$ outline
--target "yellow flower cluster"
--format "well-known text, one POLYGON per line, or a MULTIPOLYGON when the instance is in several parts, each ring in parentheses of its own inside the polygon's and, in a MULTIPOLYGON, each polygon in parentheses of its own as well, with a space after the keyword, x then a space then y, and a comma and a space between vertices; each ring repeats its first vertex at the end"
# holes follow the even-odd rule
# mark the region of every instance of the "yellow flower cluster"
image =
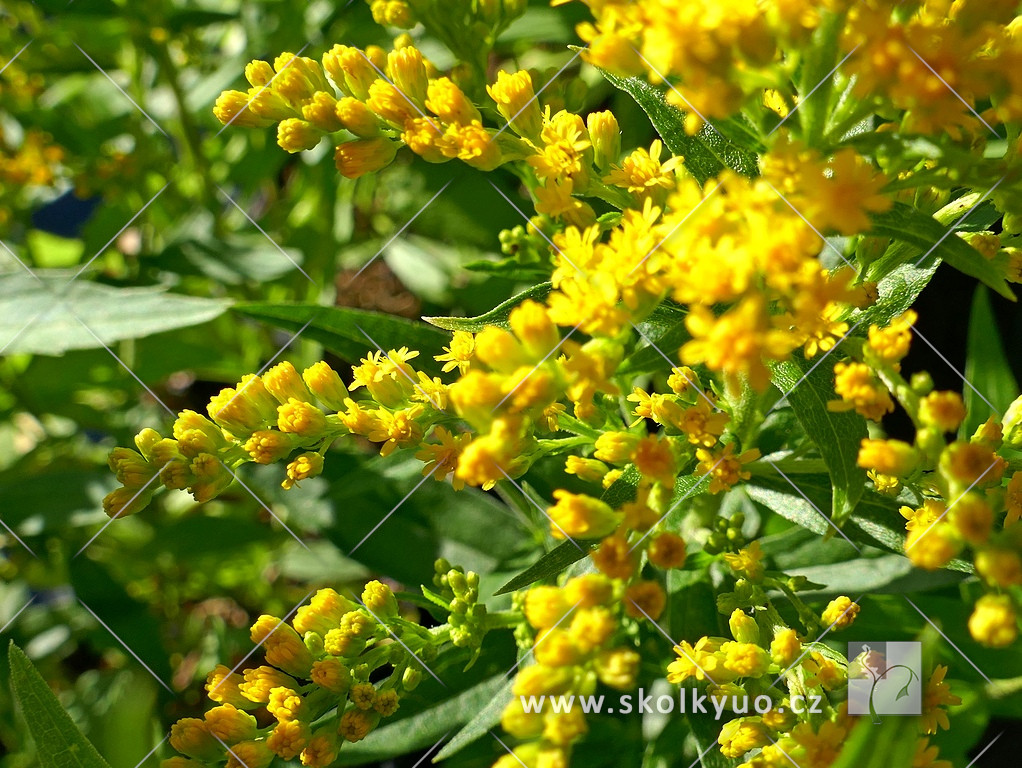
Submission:
POLYGON ((599 682, 622 692, 634 686, 641 658, 637 652, 620 642, 619 633, 622 585, 602 575, 589 574, 567 580, 563 587, 541 586, 530 589, 524 596, 524 612, 529 625, 536 632, 531 654, 536 662, 519 670, 512 686, 513 698, 504 710, 501 720, 503 730, 523 742, 495 763, 494 768, 505 768, 568 765, 572 745, 587 732, 586 718, 581 706, 573 706, 564 711, 555 711, 550 699, 538 699, 544 696, 585 696, 593 694, 599 682), (523 699, 536 702, 536 707, 523 705, 523 699))
POLYGON ((909 351, 916 314, 910 310, 883 328, 872 325, 854 360, 835 365, 835 390, 841 399, 830 403, 831 410, 854 409, 867 418, 877 421, 899 402, 916 425, 914 443, 876 437, 862 440, 857 463, 868 471, 877 491, 894 496, 905 484, 924 492, 923 504, 900 507, 906 522, 905 554, 915 565, 930 570, 940 569, 966 550, 971 550, 977 573, 992 592, 979 600, 968 626, 975 640, 999 648, 1013 643, 1018 635, 1018 606, 1007 590, 1022 585, 1022 529, 1017 525, 1022 512, 1022 471, 1009 472, 1009 460, 1000 453, 1022 447, 1022 441, 1012 431, 1022 419, 1022 398, 1016 401, 1000 423, 992 416, 971 435, 947 439, 959 429, 967 414, 962 398, 957 392, 934 390, 929 375, 917 374, 906 381, 900 364, 909 351))
MULTIPOLYGON (((733 639, 704 636, 694 643, 683 642, 674 648, 677 658, 668 664, 667 681, 703 689, 715 706, 739 716, 725 723, 717 739, 721 753, 732 760, 754 753, 740 768, 827 768, 836 760, 854 722, 843 699, 851 668, 849 661, 818 643, 804 643, 797 632, 783 624, 773 608, 765 604, 753 607, 751 613, 737 607, 730 615, 729 624, 733 639), (795 694, 807 701, 816 700, 815 713, 808 713, 809 706, 792 706, 795 694), (754 715, 750 707, 751 701, 757 701, 754 715)), ((929 760, 924 766, 950 766, 937 760, 937 747, 931 747, 926 737, 949 725, 945 707, 961 704, 944 680, 946 667, 936 667, 923 692, 917 753, 929 760)), ((851 624, 860 607, 845 596, 830 602, 819 619, 841 630, 851 624)))
POLYGON ((851 5, 841 39, 841 47, 851 55, 847 63, 847 75, 855 77, 854 93, 869 105, 869 100, 879 98, 903 113, 901 127, 913 133, 965 133, 985 136, 991 124, 1016 120, 1022 115, 1018 66, 1022 58, 1022 38, 1018 33, 1018 7, 1015 2, 976 0, 927 0, 918 4, 914 13, 904 14, 886 0, 866 0, 851 5))
POLYGON ((377 581, 367 583, 359 601, 351 600, 328 588, 319 590, 308 603, 297 610, 290 624, 274 616, 261 615, 251 628, 251 639, 264 650, 266 664, 239 671, 220 665, 207 677, 206 691, 214 706, 200 718, 182 718, 171 729, 170 745, 183 756, 163 761, 164 768, 195 768, 222 762, 226 757, 228 768, 267 768, 277 756, 285 761, 298 758, 303 766, 331 766, 345 742, 357 742, 398 709, 401 698, 416 687, 422 676, 423 659, 433 658, 442 639, 398 615, 398 604, 390 588, 377 581), (383 680, 370 683, 371 674, 385 668, 390 671, 383 680), (399 643, 386 642, 393 637, 401 638, 399 643))
POLYGON ((350 431, 340 414, 323 412, 343 409, 350 398, 338 374, 325 363, 316 363, 300 375, 291 363, 283 361, 259 375, 247 375, 233 388, 226 388, 212 398, 207 407, 208 418, 191 410, 182 411, 173 425, 173 437, 164 437, 152 429, 144 429, 135 439, 137 451, 119 447, 110 454, 109 463, 122 486, 104 497, 104 510, 112 517, 129 516, 146 507, 159 487, 189 491, 198 502, 209 501, 225 490, 235 478, 233 469, 247 462, 269 464, 291 457, 283 487, 290 488, 303 479, 319 475, 323 466, 323 453, 335 438, 350 431))

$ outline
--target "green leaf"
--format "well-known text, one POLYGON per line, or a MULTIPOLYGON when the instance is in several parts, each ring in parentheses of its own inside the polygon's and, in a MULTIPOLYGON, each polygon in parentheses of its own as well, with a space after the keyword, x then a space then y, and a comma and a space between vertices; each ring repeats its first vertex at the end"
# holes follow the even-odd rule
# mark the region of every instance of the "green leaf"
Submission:
POLYGON ((918 726, 916 718, 900 716, 890 716, 883 718, 882 724, 874 725, 869 718, 861 718, 853 728, 836 762, 833 763, 832 768, 908 768, 912 765, 916 747, 918 726))
POLYGON ((542 556, 538 561, 503 585, 494 595, 500 595, 519 590, 541 580, 552 578, 590 553, 584 542, 574 542, 569 540, 562 543, 542 556))
POLYGON ((681 346, 692 338, 683 322, 687 312, 679 307, 663 302, 642 322, 637 325, 645 338, 641 341, 644 345, 625 358, 616 373, 627 376, 635 376, 669 369, 675 365, 670 360, 672 355, 676 355, 681 346))
POLYGON ((471 738, 467 736, 460 746, 464 746, 482 735, 499 720, 500 712, 507 701, 500 696, 510 694, 510 682, 502 675, 495 676, 433 707, 375 730, 364 740, 355 744, 346 744, 334 765, 359 765, 382 761, 388 758, 430 747, 459 725, 469 722, 445 747, 445 751, 486 713, 496 709, 496 718, 471 738), (494 708, 494 702, 503 701, 500 707, 494 708))
MULTIPOLYGON (((494 691, 491 697, 472 719, 451 739, 444 746, 434 757, 433 762, 438 762, 447 759, 485 734, 499 722, 502 712, 512 698, 512 687, 514 682, 513 678, 507 680, 494 691)), ((493 678, 498 682, 503 681, 503 677, 493 678)))
POLYGON ((815 366, 797 353, 790 360, 777 364, 773 370, 774 383, 781 389, 806 433, 818 449, 828 469, 833 484, 832 503, 835 524, 841 526, 851 513, 862 495, 866 481, 866 471, 857 465, 857 456, 861 440, 867 437, 866 422, 861 416, 851 411, 838 413, 830 412, 827 407, 827 401, 838 399, 832 384, 832 366, 826 362, 815 366))
POLYGON ((990 415, 990 405, 1002 414, 1018 394, 1018 386, 1003 347, 987 290, 984 286, 978 286, 973 301, 969 320, 965 374, 966 383, 962 389, 967 415, 960 434, 967 438, 986 420, 985 416, 990 415))
POLYGON ((110 768, 91 743, 83 736, 27 656, 12 641, 9 646, 9 658, 12 686, 36 745, 40 765, 46 768, 110 768))
POLYGON ((902 314, 913 305, 921 292, 930 282, 941 262, 931 254, 920 267, 911 262, 898 265, 877 284, 878 297, 876 302, 867 308, 852 314, 850 321, 859 325, 857 332, 865 333, 872 323, 884 328, 896 317, 902 314))
POLYGON ((684 716, 689 726, 697 748, 702 756, 699 761, 702 768, 732 768, 739 764, 739 759, 729 759, 722 754, 716 742, 722 726, 721 722, 709 716, 697 716, 691 714, 684 716))
MULTIPOLYGON (((960 271, 981 281, 1006 298, 1014 300, 1014 295, 1008 286, 1004 276, 993 263, 984 257, 935 218, 905 203, 896 202, 889 211, 872 215, 872 234, 901 241, 925 253, 930 252, 960 271)), ((872 280, 893 266, 886 257, 871 264, 867 274, 872 280)), ((972 196, 967 196, 974 206, 972 196)), ((969 210, 966 206, 962 214, 969 210)))
MULTIPOLYGON (((806 474, 792 478, 804 496, 795 491, 785 479, 776 475, 755 476, 743 486, 750 498, 790 521, 821 536, 833 530, 814 508, 813 504, 824 514, 829 514, 832 494, 830 478, 826 475, 806 474)), ((902 555, 904 551, 905 531, 904 520, 897 511, 901 505, 916 505, 910 498, 890 499, 867 489, 842 529, 852 542, 876 546, 902 555)), ((968 573, 973 571, 971 564, 957 558, 948 563, 947 569, 968 573)))
POLYGON ((827 118, 831 113, 834 79, 834 69, 840 49, 838 41, 844 17, 838 14, 825 12, 823 19, 813 34, 812 41, 805 54, 801 70, 799 93, 803 95, 797 111, 803 138, 809 146, 817 146, 822 138, 827 118))
POLYGON ((473 318, 453 317, 424 317, 423 320, 432 325, 450 331, 465 331, 476 333, 488 326, 493 326, 509 329, 508 319, 512 309, 529 299, 541 301, 551 292, 552 286, 548 281, 536 285, 512 297, 486 313, 473 318))
POLYGON ((82 278, 70 282, 74 273, 54 270, 40 270, 35 273, 39 279, 20 273, 0 275, 0 346, 5 354, 26 353, 58 355, 70 350, 99 348, 122 340, 142 338, 159 332, 196 325, 216 318, 229 307, 230 301, 169 294, 163 287, 143 287, 121 288, 90 282, 82 278))
POLYGON ((603 76, 613 85, 631 96, 647 115, 668 149, 675 155, 683 157, 685 167, 700 184, 729 168, 749 177, 758 175, 758 161, 754 149, 758 149, 758 141, 747 125, 736 119, 704 125, 693 137, 685 132, 685 112, 667 102, 662 91, 640 77, 623 78, 601 69, 603 76))
POLYGON ((433 359, 449 341, 449 335, 431 326, 390 315, 371 311, 303 304, 251 303, 234 306, 237 312, 287 330, 298 331, 307 325, 301 336, 320 342, 328 350, 349 361, 357 361, 378 347, 386 351, 404 346, 421 352, 412 365, 435 375, 440 372, 441 365, 433 359))

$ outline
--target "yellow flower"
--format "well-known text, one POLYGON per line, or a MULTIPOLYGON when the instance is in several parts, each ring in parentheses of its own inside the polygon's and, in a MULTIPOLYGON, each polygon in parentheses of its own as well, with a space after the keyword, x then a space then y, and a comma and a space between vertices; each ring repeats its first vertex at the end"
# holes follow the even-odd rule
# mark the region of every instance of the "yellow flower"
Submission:
POLYGON ((465 331, 454 331, 450 346, 445 346, 443 355, 435 356, 436 361, 443 362, 442 372, 448 372, 457 368, 460 374, 464 377, 474 353, 475 339, 472 333, 465 331))
POLYGON ((962 703, 961 698, 951 693, 950 687, 944 680, 947 670, 946 666, 938 665, 934 670, 923 692, 922 711, 922 732, 928 734, 935 734, 938 728, 949 729, 950 725, 945 708, 949 706, 956 706, 962 703))
POLYGON ((686 364, 703 363, 712 370, 723 373, 728 380, 736 382, 740 375, 745 375, 756 390, 763 391, 770 383, 770 375, 764 360, 785 360, 795 345, 795 338, 788 332, 771 328, 763 300, 758 296, 752 296, 744 299, 734 308, 717 317, 705 306, 693 306, 686 318, 686 325, 694 338, 681 348, 681 356, 686 364))
POLYGON ((912 337, 911 329, 917 319, 917 313, 913 310, 908 310, 892 321, 887 328, 881 328, 875 325, 871 325, 868 332, 868 347, 871 353, 879 359, 892 366, 897 370, 900 366, 901 361, 909 351, 912 337))
MULTIPOLYGON (((438 425, 433 430, 430 436, 440 441, 437 443, 422 443, 419 451, 415 453, 415 458, 425 463, 422 472, 423 476, 432 475, 436 480, 441 481, 456 470, 462 450, 471 438, 467 435, 454 435, 445 428, 438 425)), ((456 476, 452 480, 452 485, 456 491, 464 488, 465 480, 456 476)))
POLYGON ((656 621, 661 615, 666 605, 666 595, 660 584, 655 581, 640 581, 633 584, 626 589, 624 597, 625 601, 624 606, 627 614, 637 619, 646 618, 656 621))
POLYGON ((770 653, 772 662, 782 668, 786 669, 800 657, 802 650, 802 645, 795 630, 789 628, 785 628, 777 631, 770 645, 770 653))
POLYGON ((977 552, 975 556, 975 564, 978 574, 991 585, 1002 587, 1018 586, 1022 585, 1022 557, 1016 552, 1010 549, 994 547, 987 547, 977 552))
POLYGON ((842 400, 827 402, 828 410, 839 412, 853 409, 862 416, 873 421, 878 421, 886 414, 894 411, 894 404, 886 388, 877 380, 868 366, 862 363, 836 363, 835 368, 835 391, 842 400))
POLYGON ((1015 607, 1010 596, 988 594, 978 599, 973 614, 969 617, 968 625, 971 636, 978 642, 989 647, 999 648, 1008 646, 1016 641, 1018 634, 1018 620, 1015 607))
POLYGON ((551 519, 551 535, 556 538, 573 537, 588 539, 601 538, 611 533, 618 525, 622 517, 606 503, 598 499, 581 494, 574 494, 562 489, 557 489, 552 492, 557 504, 549 508, 548 514, 551 519))
POLYGON ((624 648, 616 648, 601 651, 596 659, 596 670, 598 678, 602 683, 618 690, 627 691, 633 687, 639 671, 641 660, 641 656, 633 650, 624 648))
POLYGON ((737 573, 742 574, 752 581, 757 581, 763 577, 763 567, 762 563, 763 555, 758 541, 754 541, 747 547, 740 549, 736 554, 724 553, 723 558, 730 568, 737 573))
POLYGON ((326 427, 326 417, 320 409, 308 403, 291 397, 277 409, 278 416, 277 425, 282 432, 295 434, 304 438, 313 438, 321 436, 326 427))
POLYGON ((677 475, 675 456, 670 442, 653 435, 649 435, 640 440, 636 446, 631 459, 640 473, 644 478, 672 487, 677 475))
POLYGON ((294 153, 313 149, 322 141, 323 133, 310 123, 296 118, 289 118, 278 123, 277 143, 281 148, 290 153, 294 153))
POLYGON ((822 622, 827 626, 838 630, 847 628, 853 623, 860 610, 859 605, 846 596, 841 596, 831 601, 821 615, 822 622))
POLYGON ((658 203, 662 202, 667 193, 674 185, 674 171, 681 166, 682 157, 672 157, 662 164, 660 160, 662 142, 658 139, 653 141, 648 151, 640 147, 631 153, 603 179, 605 184, 621 187, 643 200, 648 197, 658 203))
POLYGON ((766 727, 754 718, 740 718, 725 723, 720 732, 717 739, 722 754, 728 758, 737 758, 756 748, 769 744, 772 740, 766 727))
POLYGON ((670 532, 665 532, 654 536, 647 548, 647 555, 651 563, 658 567, 666 569, 679 568, 683 567, 687 557, 686 542, 680 535, 670 532))
POLYGON ((302 480, 318 476, 323 471, 324 461, 322 454, 315 452, 307 452, 301 454, 288 464, 286 470, 286 478, 281 485, 286 490, 290 490, 302 480))
POLYGON ((170 745, 176 751, 201 761, 213 761, 222 757, 223 748, 213 735, 209 731, 207 724, 203 721, 196 718, 185 718, 178 721, 172 726, 170 736, 170 745))
POLYGON ((715 450, 699 448, 695 451, 699 462, 696 468, 696 473, 700 475, 710 475, 711 479, 708 488, 709 493, 714 494, 731 488, 741 480, 746 480, 751 477, 751 473, 743 469, 744 465, 761 457, 758 449, 750 449, 738 455, 734 455, 734 444, 730 443, 715 450))
POLYGON ((858 466, 886 475, 897 477, 905 477, 913 471, 919 459, 918 451, 910 445, 902 441, 895 440, 863 439, 860 446, 857 459, 858 466))
POLYGON ((964 419, 966 414, 965 407, 961 397, 958 393, 947 391, 942 392, 934 391, 922 398, 919 405, 919 416, 922 423, 936 428, 943 432, 954 432, 964 419))
POLYGON ((727 641, 721 645, 720 650, 724 655, 723 666, 736 677, 758 677, 764 675, 771 662, 770 655, 761 647, 753 643, 727 641))
POLYGON ((342 715, 338 729, 339 734, 346 740, 350 742, 357 742, 366 737, 379 721, 380 717, 379 713, 373 712, 366 712, 356 709, 349 709, 342 715))
POLYGON ((564 585, 563 593, 567 601, 573 605, 577 604, 581 608, 588 608, 609 603, 614 593, 614 585, 605 575, 597 573, 591 573, 569 579, 564 585))
POLYGON ((289 761, 299 755, 307 744, 311 736, 308 724, 295 720, 280 722, 275 726, 266 741, 266 747, 277 756, 289 761))

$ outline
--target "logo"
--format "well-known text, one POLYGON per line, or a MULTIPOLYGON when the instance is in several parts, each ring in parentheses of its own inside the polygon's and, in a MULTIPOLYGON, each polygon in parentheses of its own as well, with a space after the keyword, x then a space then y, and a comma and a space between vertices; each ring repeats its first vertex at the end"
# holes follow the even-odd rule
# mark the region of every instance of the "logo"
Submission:
POLYGON ((922 682, 921 677, 921 645, 917 642, 851 642, 848 647, 848 711, 850 715, 870 715, 874 724, 881 723, 880 715, 921 715, 922 682))

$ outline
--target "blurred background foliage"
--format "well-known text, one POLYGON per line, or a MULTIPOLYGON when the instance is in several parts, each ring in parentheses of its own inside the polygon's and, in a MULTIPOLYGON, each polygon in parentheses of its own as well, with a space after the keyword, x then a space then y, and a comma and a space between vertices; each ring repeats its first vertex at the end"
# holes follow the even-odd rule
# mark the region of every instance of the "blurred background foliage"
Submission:
MULTIPOLYGON (((24 649, 113 768, 156 765, 171 721, 201 711, 201 682, 216 663, 236 664, 252 650, 247 627, 259 613, 285 614, 321 585, 338 587, 374 576, 411 590, 431 576, 438 555, 482 573, 485 595, 532 561, 545 534, 528 503, 427 482, 389 514, 420 482, 418 461, 380 461, 368 444, 341 443, 323 476, 284 494, 277 467, 248 469, 240 485, 200 509, 184 493, 161 496, 147 513, 108 527, 99 500, 115 485, 105 455, 145 425, 168 426, 168 408, 203 410, 210 395, 282 354, 302 366, 323 357, 321 345, 229 311, 231 302, 308 302, 375 310, 402 316, 480 314, 522 288, 528 276, 501 269, 498 233, 523 221, 502 194, 525 205, 512 174, 425 164, 407 153, 385 171, 352 182, 337 175, 326 148, 292 157, 279 150, 271 130, 221 130, 210 109, 221 90, 240 85, 245 62, 290 51, 316 56, 335 43, 391 45, 362 0, 209 0, 7 2, 0 9, 0 498, 0 518, 8 529, 0 551, 0 628, 24 649)), ((507 60, 552 76, 572 59, 573 27, 585 9, 534 2, 499 40, 490 69, 507 60)), ((611 107, 622 125, 624 146, 648 144, 654 131, 634 103, 576 62, 543 95, 576 110, 611 107)), ((686 635, 716 631, 710 584, 675 585, 671 615, 687 617, 686 635)), ((19 768, 37 764, 10 697, 0 695, 0 767, 19 768)), ((838 540, 798 555, 803 530, 776 530, 776 552, 790 552, 790 567, 848 559, 838 540)), ((641 760, 609 750, 638 719, 598 729, 578 757, 591 765, 641 760)), ((900 596, 869 599, 862 617, 880 630, 919 623, 900 596)), ((514 663, 513 640, 494 636, 482 661, 462 678, 465 690, 514 663)), ((502 748, 486 739, 457 754, 450 764, 487 765, 502 748)), ((401 718, 457 693, 426 681, 401 718)), ((965 354, 965 323, 946 323, 948 328, 920 326, 965 354)), ((442 70, 453 62, 439 42, 416 41, 442 70)), ((558 469, 552 461, 529 474, 539 495, 558 469)), ((1017 312, 1005 327, 1005 345, 1018 350, 1017 312)), ((943 303, 966 283, 951 276, 956 285, 930 287, 943 303)), ((978 736, 990 714, 979 712, 970 727, 978 736)), ((0 691, 8 689, 6 661, 0 663, 0 691)), ((488 700, 478 695, 463 705, 476 711, 488 700)), ((922 309, 923 323, 943 315, 922 309)), ((990 313, 1005 312, 996 296, 990 313)))

